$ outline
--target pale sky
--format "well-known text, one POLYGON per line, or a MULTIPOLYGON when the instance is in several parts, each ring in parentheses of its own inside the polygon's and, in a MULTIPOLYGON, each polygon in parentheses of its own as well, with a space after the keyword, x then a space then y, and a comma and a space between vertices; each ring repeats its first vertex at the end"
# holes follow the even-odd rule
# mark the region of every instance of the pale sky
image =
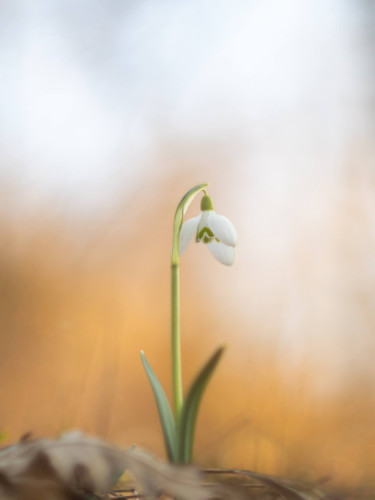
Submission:
POLYGON ((369 63, 361 44, 362 14, 354 2, 337 0, 237 1, 150 2, 90 1, 77 2, 5 0, 0 5, 0 64, 2 76, 0 83, 0 145, 1 177, 22 185, 31 197, 56 196, 82 210, 93 210, 110 202, 119 186, 146 176, 145 161, 152 153, 160 137, 182 138, 186 141, 226 135, 240 137, 242 152, 237 166, 246 179, 251 161, 251 174, 261 188, 274 190, 276 197, 288 197, 295 182, 310 182, 323 174, 326 179, 336 176, 351 145, 371 132, 365 104, 371 97, 371 84, 366 73, 369 63))

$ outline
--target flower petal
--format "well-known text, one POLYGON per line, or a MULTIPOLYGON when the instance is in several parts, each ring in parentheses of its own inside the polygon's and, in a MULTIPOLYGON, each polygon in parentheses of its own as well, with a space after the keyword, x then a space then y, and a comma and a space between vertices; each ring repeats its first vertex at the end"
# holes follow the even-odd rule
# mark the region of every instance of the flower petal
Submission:
POLYGON ((189 244, 194 234, 196 233, 199 221, 200 221, 201 215, 199 216, 189 219, 183 223, 181 228, 179 240, 179 250, 180 256, 185 251, 189 244))
POLYGON ((230 266, 234 263, 236 252, 235 248, 232 246, 228 246, 216 241, 209 242, 207 245, 213 256, 221 263, 225 265, 230 266))
POLYGON ((208 225, 214 234, 220 241, 226 245, 232 246, 236 246, 238 241, 237 231, 231 222, 225 216, 219 215, 212 211, 209 215, 208 220, 208 225))

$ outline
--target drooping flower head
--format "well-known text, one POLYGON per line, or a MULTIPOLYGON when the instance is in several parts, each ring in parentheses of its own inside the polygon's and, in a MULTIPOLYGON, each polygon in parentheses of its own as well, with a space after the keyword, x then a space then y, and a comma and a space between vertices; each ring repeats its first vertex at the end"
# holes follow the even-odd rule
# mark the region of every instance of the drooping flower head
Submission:
POLYGON ((180 231, 179 246, 180 255, 186 250, 194 234, 196 242, 201 242, 207 245, 213 256, 221 263, 229 266, 233 264, 235 259, 235 247, 238 241, 237 232, 232 223, 225 217, 215 213, 211 197, 206 194, 201 201, 201 215, 188 220, 183 223, 180 231))

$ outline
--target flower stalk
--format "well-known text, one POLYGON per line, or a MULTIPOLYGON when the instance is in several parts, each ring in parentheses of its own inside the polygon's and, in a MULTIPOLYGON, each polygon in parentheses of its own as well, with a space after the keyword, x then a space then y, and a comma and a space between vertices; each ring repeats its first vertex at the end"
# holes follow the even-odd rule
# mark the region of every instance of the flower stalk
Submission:
POLYGON ((201 184, 189 191, 181 200, 177 208, 174 219, 171 265, 171 341, 172 363, 172 376, 173 402, 174 414, 176 425, 178 424, 183 403, 181 356, 180 325, 180 281, 179 272, 180 252, 179 245, 180 233, 183 221, 183 217, 189 205, 198 192, 202 190, 206 193, 205 187, 209 184, 201 184))
POLYGON ((173 394, 173 404, 176 425, 179 420, 181 410, 183 403, 182 381, 181 360, 180 333, 180 294, 179 263, 172 262, 171 267, 171 339, 172 361, 172 372, 173 394))

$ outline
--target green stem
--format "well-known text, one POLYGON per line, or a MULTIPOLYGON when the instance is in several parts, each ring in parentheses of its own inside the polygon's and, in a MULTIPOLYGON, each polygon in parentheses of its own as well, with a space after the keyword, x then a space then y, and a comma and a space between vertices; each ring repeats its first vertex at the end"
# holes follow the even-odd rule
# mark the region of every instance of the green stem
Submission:
POLYGON ((206 183, 194 187, 186 193, 180 201, 175 214, 173 230, 172 259, 171 257, 171 335, 172 357, 172 373, 173 395, 173 402, 175 422, 177 426, 183 404, 181 365, 180 332, 180 295, 179 291, 180 287, 179 282, 179 237, 184 215, 190 203, 199 191, 206 193, 205 188, 209 185, 206 183))
POLYGON ((172 357, 172 369, 173 391, 174 414, 176 423, 178 422, 183 402, 182 384, 181 365, 180 333, 180 304, 179 295, 180 297, 179 288, 179 262, 172 262, 171 271, 171 335, 172 357))

